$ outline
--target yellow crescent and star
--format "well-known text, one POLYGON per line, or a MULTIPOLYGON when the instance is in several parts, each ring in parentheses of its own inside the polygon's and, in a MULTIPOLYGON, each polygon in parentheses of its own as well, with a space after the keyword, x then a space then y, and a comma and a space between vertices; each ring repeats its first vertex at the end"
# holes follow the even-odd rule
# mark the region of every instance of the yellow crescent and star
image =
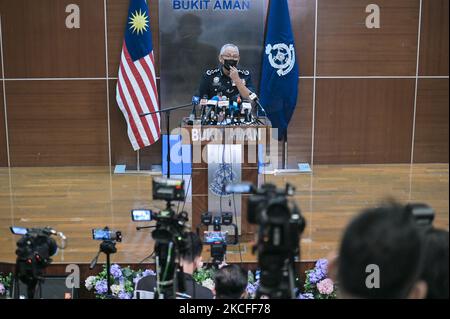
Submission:
POLYGON ((140 8, 138 12, 137 9, 132 15, 129 22, 132 33, 136 33, 137 35, 142 34, 148 30, 149 26, 149 19, 145 11, 143 12, 140 8))

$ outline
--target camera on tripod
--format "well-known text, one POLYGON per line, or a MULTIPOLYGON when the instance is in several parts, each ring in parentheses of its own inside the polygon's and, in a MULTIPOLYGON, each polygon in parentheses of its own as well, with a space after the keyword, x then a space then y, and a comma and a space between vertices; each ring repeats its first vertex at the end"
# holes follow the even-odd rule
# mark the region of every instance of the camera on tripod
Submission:
POLYGON ((257 244, 253 247, 253 252, 257 252, 259 266, 261 270, 261 283, 257 295, 272 298, 295 298, 294 292, 295 284, 295 263, 300 257, 300 237, 305 228, 306 223, 296 203, 287 199, 295 194, 295 188, 288 183, 284 189, 278 189, 274 184, 266 184, 257 190, 252 184, 232 184, 226 186, 226 191, 230 193, 250 193, 251 195, 248 199, 247 218, 249 223, 259 225, 257 244))
POLYGON ((227 245, 237 245, 239 240, 238 235, 238 229, 237 225, 233 223, 233 218, 231 212, 224 212, 219 216, 213 216, 213 214, 209 212, 206 212, 201 215, 201 224, 196 227, 197 234, 200 238, 200 230, 201 226, 213 227, 213 231, 204 231, 204 244, 210 245, 211 251, 211 255, 212 261, 214 265, 219 265, 224 261, 227 249, 227 245), (234 230, 234 238, 232 242, 228 240, 228 231, 222 231, 222 226, 232 226, 234 230))
POLYGON ((122 232, 120 231, 111 230, 106 225, 104 228, 92 229, 92 239, 101 241, 98 252, 91 262, 89 268, 92 270, 97 265, 98 259, 101 253, 103 253, 106 255, 107 291, 106 298, 110 298, 113 299, 114 297, 111 290, 110 274, 111 262, 111 254, 115 254, 117 252, 116 243, 122 241, 122 232))
MULTIPOLYGON (((34 299, 36 287, 40 287, 40 283, 44 280, 43 275, 45 268, 52 263, 51 257, 57 253, 58 248, 65 249, 68 240, 62 232, 58 232, 49 227, 41 228, 28 228, 12 226, 9 228, 13 234, 22 236, 17 243, 16 256, 17 254, 16 265, 16 284, 18 288, 17 279, 27 285, 27 294, 29 299, 34 299), (60 240, 59 244, 50 236, 58 236, 60 240)), ((17 288, 17 295, 19 293, 17 288)), ((13 297, 18 297, 18 295, 13 297)))
POLYGON ((92 229, 92 236, 94 240, 108 241, 112 241, 121 242, 122 240, 122 235, 121 231, 117 231, 111 230, 107 227, 103 228, 97 229, 92 229))
POLYGON ((183 201, 185 198, 184 181, 182 180, 159 178, 154 178, 152 182, 153 196, 153 200, 166 200, 166 206, 163 210, 156 212, 146 209, 135 209, 131 211, 132 220, 138 222, 145 222, 156 221, 156 226, 151 226, 137 227, 136 230, 151 228, 155 228, 152 232, 152 237, 155 241, 156 268, 158 276, 155 298, 175 298, 177 292, 184 292, 184 280, 178 258, 180 254, 180 250, 184 248, 185 235, 187 231, 186 224, 188 221, 188 214, 184 211, 178 213, 174 211, 172 201, 183 201))

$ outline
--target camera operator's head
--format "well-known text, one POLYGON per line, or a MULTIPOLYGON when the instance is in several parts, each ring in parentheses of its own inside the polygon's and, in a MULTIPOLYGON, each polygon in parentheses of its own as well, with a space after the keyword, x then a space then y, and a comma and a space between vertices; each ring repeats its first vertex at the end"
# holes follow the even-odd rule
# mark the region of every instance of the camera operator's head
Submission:
POLYGON ((187 232, 184 237, 184 244, 180 252, 180 263, 183 268, 184 273, 193 274, 194 271, 202 266, 202 258, 201 253, 202 255, 203 244, 200 238, 197 234, 192 232, 187 232))
POLYGON ((215 299, 242 299, 246 297, 247 277, 246 273, 240 266, 236 265, 228 265, 218 270, 215 276, 215 299))
POLYGON ((404 206, 394 203, 390 203, 377 208, 368 209, 352 221, 346 229, 342 240, 337 263, 337 279, 339 283, 340 297, 345 298, 387 298, 392 299, 415 298, 419 299, 426 297, 427 284, 419 278, 423 265, 423 236, 412 215, 404 206))
POLYGON ((427 299, 449 299, 449 232, 433 228, 429 228, 425 234, 425 265, 421 277, 428 285, 427 299))

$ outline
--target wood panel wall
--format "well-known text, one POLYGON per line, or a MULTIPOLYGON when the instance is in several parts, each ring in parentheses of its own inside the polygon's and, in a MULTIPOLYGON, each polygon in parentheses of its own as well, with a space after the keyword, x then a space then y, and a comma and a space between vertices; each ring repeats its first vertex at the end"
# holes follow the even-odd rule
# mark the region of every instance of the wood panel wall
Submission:
MULTIPOLYGON (((294 168, 298 162, 321 164, 438 162, 448 162, 448 28, 448 0, 289 0, 291 18, 295 36, 300 72, 298 104, 289 129, 288 142, 288 164, 294 168), (381 12, 381 29, 366 29, 366 6, 372 3, 379 5, 381 12)), ((115 101, 115 87, 129 0, 0 0, 3 54, 0 58, 3 66, 0 81, 0 166, 24 166, 105 165, 126 164, 130 168, 137 167, 137 154, 132 149, 126 134, 126 125, 115 101), (81 12, 81 29, 66 29, 66 6, 71 3, 79 5, 81 12)), ((139 152, 141 168, 161 163, 161 142, 139 152)), ((158 0, 150 0, 150 7, 159 84, 158 0)))

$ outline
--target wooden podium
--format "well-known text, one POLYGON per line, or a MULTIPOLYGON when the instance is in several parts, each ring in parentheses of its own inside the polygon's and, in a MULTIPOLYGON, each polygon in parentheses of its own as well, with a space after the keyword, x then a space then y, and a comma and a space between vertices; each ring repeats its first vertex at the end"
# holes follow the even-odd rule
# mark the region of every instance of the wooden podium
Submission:
MULTIPOLYGON (((182 143, 192 145, 191 159, 192 161, 192 228, 194 231, 201 221, 201 214, 208 211, 215 215, 220 216, 220 211, 213 211, 209 210, 208 199, 211 195, 209 179, 208 173, 212 165, 209 157, 212 153, 206 149, 212 145, 221 145, 225 151, 227 148, 236 147, 231 145, 241 145, 236 148, 240 153, 240 182, 249 182, 256 186, 258 183, 258 174, 259 144, 267 148, 271 130, 270 122, 266 119, 261 119, 262 124, 256 125, 226 126, 228 125, 214 126, 188 125, 183 125, 183 134, 182 143)), ((233 215, 233 222, 238 224, 239 229, 242 240, 253 237, 256 229, 255 225, 250 225, 247 221, 247 200, 249 195, 242 194, 240 202, 240 220, 236 221, 233 215)), ((231 211, 225 207, 221 212, 231 211)))

